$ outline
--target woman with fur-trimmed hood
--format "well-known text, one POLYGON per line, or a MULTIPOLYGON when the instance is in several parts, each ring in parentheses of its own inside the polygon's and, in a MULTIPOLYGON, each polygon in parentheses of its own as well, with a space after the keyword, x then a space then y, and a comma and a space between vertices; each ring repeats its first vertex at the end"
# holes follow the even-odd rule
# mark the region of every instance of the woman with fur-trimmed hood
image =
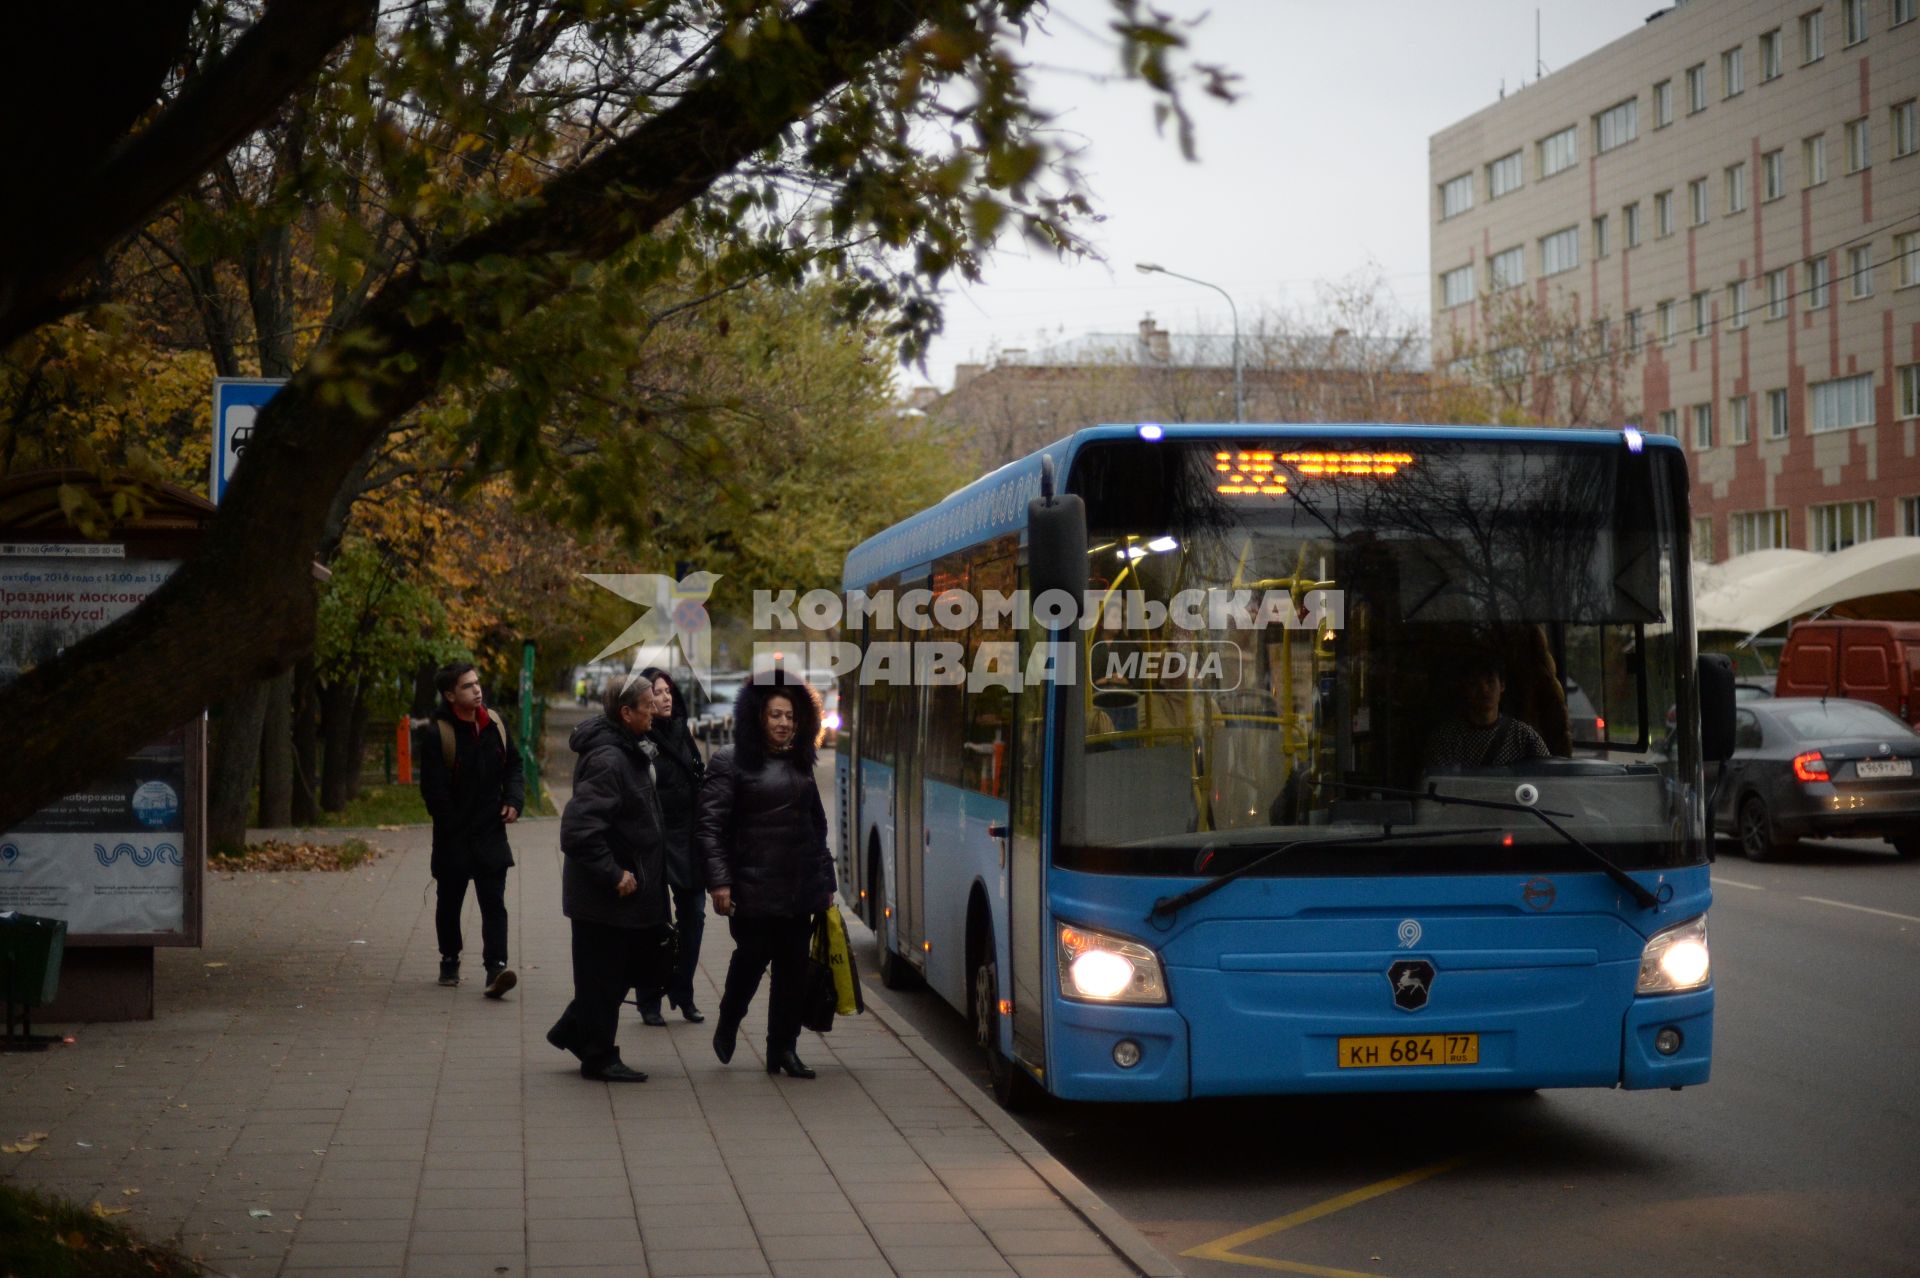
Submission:
POLYGON ((821 720, 818 698, 805 683, 778 669, 750 680, 739 692, 734 709, 734 744, 713 754, 700 793, 695 825, 695 847, 716 914, 727 917, 736 948, 728 970, 714 1038, 715 1053, 725 1063, 733 1056, 738 1028, 767 968, 772 967, 766 1071, 803 1079, 816 1076, 797 1057, 812 916, 831 905, 835 883, 824 806, 814 779, 821 720))

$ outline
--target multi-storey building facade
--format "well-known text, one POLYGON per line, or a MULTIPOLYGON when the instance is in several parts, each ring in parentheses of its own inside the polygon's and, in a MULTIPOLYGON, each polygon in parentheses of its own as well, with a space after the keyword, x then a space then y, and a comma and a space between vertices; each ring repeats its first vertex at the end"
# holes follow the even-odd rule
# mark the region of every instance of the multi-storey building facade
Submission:
POLYGON ((1874 537, 1920 534, 1920 359, 1920 0, 1691 0, 1657 14, 1638 30, 1431 137, 1434 354, 1482 345, 1504 290, 1522 288, 1556 311, 1571 307, 1604 329, 1626 362, 1631 420, 1682 439, 1692 458, 1696 557, 1711 560, 1774 546, 1828 551, 1874 537))

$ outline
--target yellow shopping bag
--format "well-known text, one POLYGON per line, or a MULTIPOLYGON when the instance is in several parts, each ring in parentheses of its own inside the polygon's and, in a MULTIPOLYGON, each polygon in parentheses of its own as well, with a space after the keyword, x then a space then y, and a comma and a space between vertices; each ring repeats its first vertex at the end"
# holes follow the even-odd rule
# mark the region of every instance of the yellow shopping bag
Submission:
POLYGON ((830 906, 826 912, 827 951, 826 960, 833 976, 837 998, 836 1012, 841 1015, 851 1015, 864 1012, 864 1004, 853 956, 849 946, 843 918, 838 908, 830 906))

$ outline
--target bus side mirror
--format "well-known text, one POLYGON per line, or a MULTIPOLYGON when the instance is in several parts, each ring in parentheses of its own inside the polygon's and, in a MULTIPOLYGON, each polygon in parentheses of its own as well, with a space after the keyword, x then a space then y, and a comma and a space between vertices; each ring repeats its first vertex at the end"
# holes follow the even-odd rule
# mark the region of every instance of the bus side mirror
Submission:
POLYGON ((1723 654, 1702 654, 1697 658, 1702 758, 1709 763, 1725 762, 1733 754, 1735 745, 1735 680, 1731 659, 1723 654))
POLYGON ((1082 599, 1088 580, 1087 528, 1085 506, 1081 498, 1071 494, 1053 496, 1048 495, 1029 501, 1028 508, 1030 600, 1037 602, 1049 589, 1069 592, 1077 606, 1082 599))

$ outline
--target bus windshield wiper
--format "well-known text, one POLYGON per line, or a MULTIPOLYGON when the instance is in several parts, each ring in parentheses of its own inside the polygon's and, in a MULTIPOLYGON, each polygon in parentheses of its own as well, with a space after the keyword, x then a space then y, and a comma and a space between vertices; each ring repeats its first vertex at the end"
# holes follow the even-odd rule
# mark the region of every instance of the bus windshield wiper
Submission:
MULTIPOLYGON (((1262 855, 1242 866, 1224 873, 1192 889, 1154 902, 1148 916, 1150 921, 1172 915, 1298 847, 1307 846, 1315 847, 1376 844, 1424 838, 1492 833, 1499 832, 1497 827, 1469 828, 1396 829, 1387 824, 1380 832, 1337 838, 1305 838, 1278 842, 1262 855)), ((1222 845, 1226 847, 1255 848, 1269 846, 1264 842, 1222 845)))
POLYGON ((1661 900, 1610 859, 1553 820, 1554 816, 1571 817, 1571 813, 1553 812, 1515 802, 1478 799, 1441 794, 1432 782, 1425 791, 1327 781, 1310 782, 1315 787, 1414 800, 1427 799, 1439 804, 1523 813, 1536 818, 1595 863, 1611 879, 1623 888, 1644 909, 1656 909, 1661 900))

